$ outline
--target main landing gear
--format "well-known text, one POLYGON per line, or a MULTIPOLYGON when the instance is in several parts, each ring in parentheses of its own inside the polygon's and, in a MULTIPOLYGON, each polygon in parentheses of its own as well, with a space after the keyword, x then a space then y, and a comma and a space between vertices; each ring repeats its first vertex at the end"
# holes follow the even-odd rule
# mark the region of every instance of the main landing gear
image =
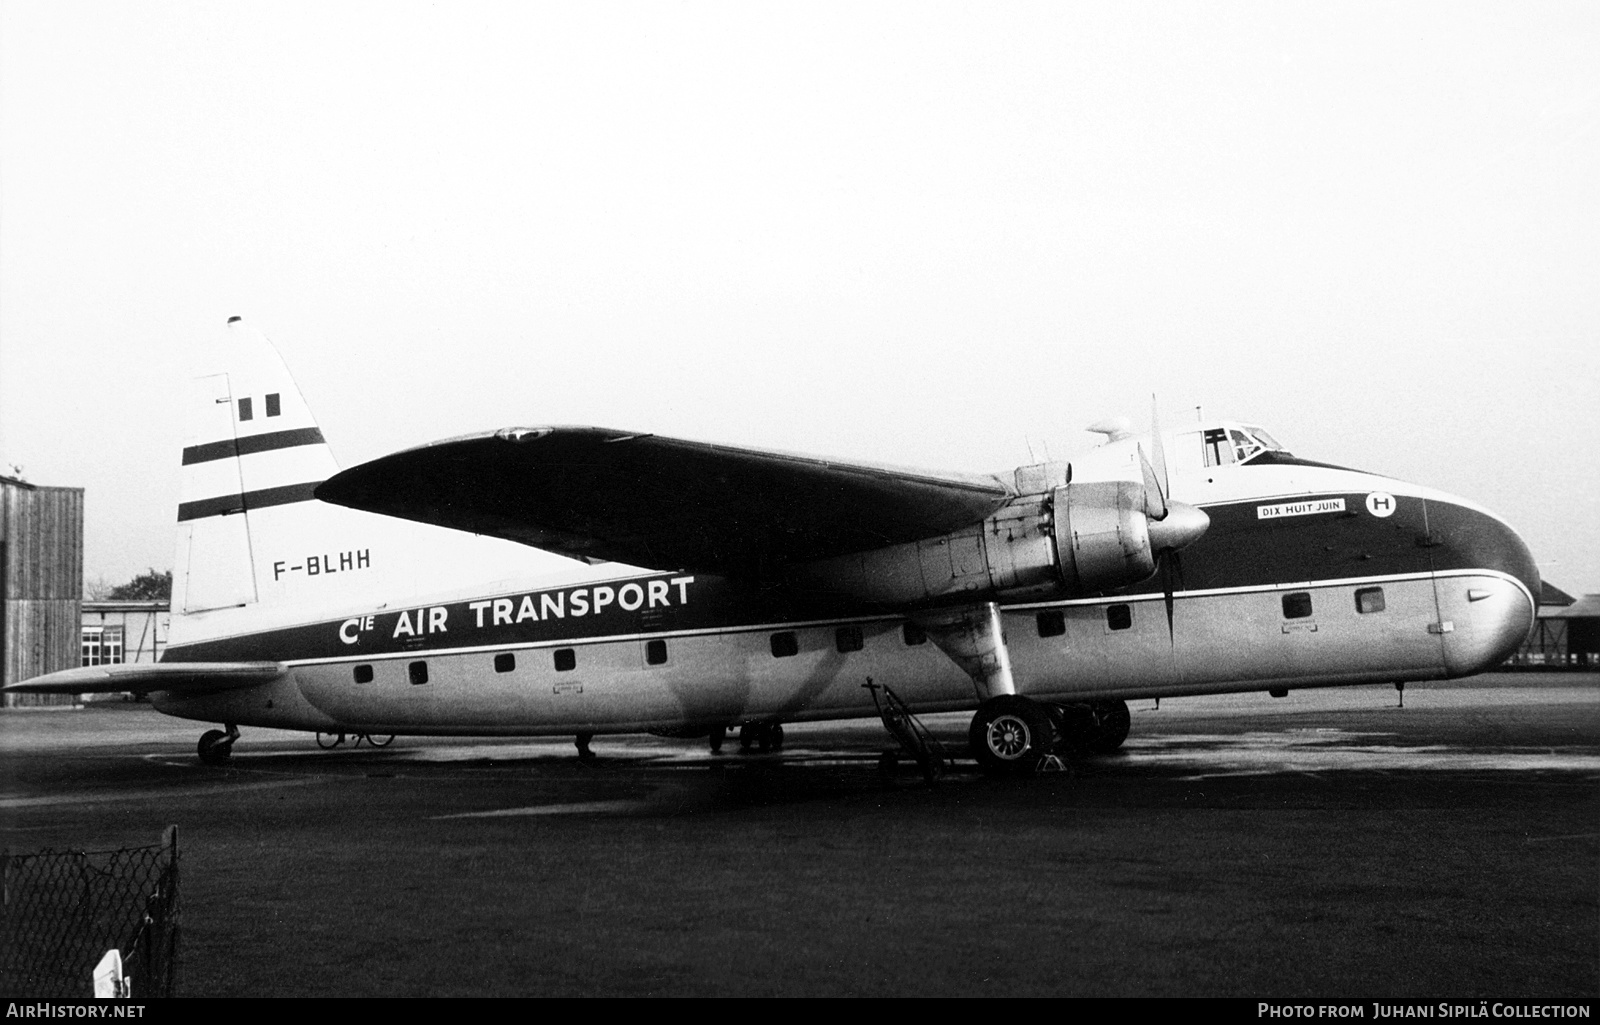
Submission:
POLYGON ((233 743, 241 736, 235 724, 225 724, 225 730, 209 730, 199 738, 197 753, 201 762, 208 765, 223 765, 230 757, 233 743))
POLYGON ((784 738, 784 732, 781 724, 776 722, 768 723, 750 723, 740 727, 739 740, 741 752, 748 752, 753 748, 763 753, 782 750, 784 738))
POLYGON ((358 747, 364 742, 375 748, 384 747, 393 742, 395 735, 369 734, 365 733, 317 732, 316 739, 318 746, 323 749, 331 749, 345 744, 348 738, 352 747, 358 747))
POLYGON ((1079 704, 1043 703, 1017 694, 994 696, 981 704, 968 731, 972 754, 984 770, 999 774, 1027 774, 1038 771, 1065 768, 1062 760, 1091 753, 1104 754, 1118 749, 1126 738, 1132 721, 1125 702, 1118 700, 1079 704))

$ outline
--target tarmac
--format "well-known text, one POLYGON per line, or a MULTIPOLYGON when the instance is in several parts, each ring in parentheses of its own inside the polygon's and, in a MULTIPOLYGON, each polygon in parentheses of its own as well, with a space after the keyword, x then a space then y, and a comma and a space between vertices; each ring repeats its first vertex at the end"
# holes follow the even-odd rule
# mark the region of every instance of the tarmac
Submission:
POLYGON ((168 718, 139 703, 0 712, 0 842, 13 853, 153 844, 170 823, 181 831, 182 994, 196 996, 880 995, 1492 998, 1600 996, 1600 674, 1523 673, 1407 688, 1368 687, 1132 702, 1133 731, 1120 752, 1028 779, 985 778, 965 756, 967 713, 925 719, 958 761, 932 786, 909 763, 886 775, 877 764, 892 742, 877 720, 788 725, 784 750, 764 755, 644 736, 596 737, 594 761, 579 761, 571 739, 398 739, 390 746, 319 749, 309 734, 247 729, 225 768, 200 765, 193 746, 206 725, 168 718))

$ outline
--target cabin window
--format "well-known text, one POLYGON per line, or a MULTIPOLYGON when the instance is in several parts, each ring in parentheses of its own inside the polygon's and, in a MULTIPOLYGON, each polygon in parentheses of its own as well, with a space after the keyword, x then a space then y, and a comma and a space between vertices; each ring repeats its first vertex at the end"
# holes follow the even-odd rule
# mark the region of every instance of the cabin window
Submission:
POLYGON ((847 653, 863 650, 864 640, 862 629, 858 626, 846 626, 835 629, 836 650, 841 653, 847 653))
POLYGON ((555 649, 553 655, 554 667, 557 672, 564 672, 574 670, 576 665, 575 650, 570 648, 555 649))
POLYGON ((915 623, 907 622, 902 626, 902 634, 905 646, 916 646, 926 643, 928 638, 925 630, 915 623))
POLYGON ((1127 630, 1131 628, 1133 621, 1132 607, 1124 603, 1106 607, 1106 621, 1108 629, 1114 631, 1127 630))
POLYGON ((265 396, 266 417, 276 417, 281 414, 280 393, 270 393, 265 396))
POLYGON ((1382 587, 1358 588, 1355 593, 1355 600, 1357 611, 1363 614, 1385 612, 1386 605, 1384 593, 1382 587))
POLYGON ((665 640, 656 639, 648 641, 645 647, 646 663, 650 665, 659 665, 668 662, 667 644, 665 640))
POLYGON ((360 684, 370 683, 374 678, 374 674, 373 667, 369 664, 358 664, 353 669, 353 678, 355 683, 360 684))
POLYGON ((1064 615, 1059 609, 1037 613, 1036 620, 1039 637, 1050 637, 1063 635, 1066 630, 1064 615))
POLYGON ((782 632, 771 635, 770 642, 772 655, 779 658, 795 656, 798 652, 797 635, 793 632, 782 632))
POLYGON ((423 685, 428 683, 429 679, 427 663, 423 661, 417 661, 408 664, 408 673, 411 685, 423 685))
POLYGON ((241 421, 249 421, 253 418, 252 399, 248 397, 238 399, 238 419, 241 421))
POLYGON ((511 653, 502 653, 496 655, 493 662, 494 668, 497 673, 505 673, 514 671, 516 664, 515 656, 511 653))
POLYGON ((1290 619, 1307 618, 1313 615, 1312 597, 1308 592, 1291 592, 1282 597, 1283 618, 1290 619))

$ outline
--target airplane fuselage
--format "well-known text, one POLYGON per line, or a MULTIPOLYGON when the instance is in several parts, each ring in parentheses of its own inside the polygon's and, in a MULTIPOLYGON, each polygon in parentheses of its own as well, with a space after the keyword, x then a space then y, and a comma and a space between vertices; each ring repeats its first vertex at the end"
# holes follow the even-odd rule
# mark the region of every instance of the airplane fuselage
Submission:
MULTIPOLYGON (((867 680, 888 686, 919 711, 956 710, 979 704, 972 679, 932 644, 905 613, 701 573, 645 573, 534 590, 508 591, 397 609, 351 609, 348 614, 249 634, 172 645, 166 661, 277 660, 290 668, 284 679, 260 687, 203 694, 152 693, 163 712, 202 720, 305 730, 448 735, 525 735, 687 730, 745 723, 874 715, 867 680)), ((1212 521, 1206 535, 1141 584, 1087 597, 1000 602, 1005 638, 1019 695, 1064 702, 1435 679, 1473 674, 1498 663, 1522 641, 1531 625, 1539 579, 1530 554, 1509 526, 1468 502, 1386 478, 1294 460, 1290 465, 1229 467, 1227 496, 1201 505, 1212 521)))

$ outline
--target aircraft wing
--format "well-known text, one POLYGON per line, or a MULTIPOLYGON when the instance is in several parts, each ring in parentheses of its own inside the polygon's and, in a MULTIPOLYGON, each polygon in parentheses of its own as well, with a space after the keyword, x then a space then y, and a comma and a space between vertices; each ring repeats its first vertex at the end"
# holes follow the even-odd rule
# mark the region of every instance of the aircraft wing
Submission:
POLYGON ((62 670, 5 686, 3 692, 64 694, 169 691, 192 692, 216 691, 248 687, 272 681, 286 672, 286 666, 276 662, 170 663, 164 662, 99 665, 62 670))
POLYGON ((641 567, 735 574, 778 563, 820 558, 922 539, 980 521, 1011 498, 1014 492, 997 477, 938 473, 842 462, 592 427, 515 428, 443 441, 393 454, 343 471, 316 488, 316 497, 334 504, 504 538, 577 558, 620 562, 641 567))

